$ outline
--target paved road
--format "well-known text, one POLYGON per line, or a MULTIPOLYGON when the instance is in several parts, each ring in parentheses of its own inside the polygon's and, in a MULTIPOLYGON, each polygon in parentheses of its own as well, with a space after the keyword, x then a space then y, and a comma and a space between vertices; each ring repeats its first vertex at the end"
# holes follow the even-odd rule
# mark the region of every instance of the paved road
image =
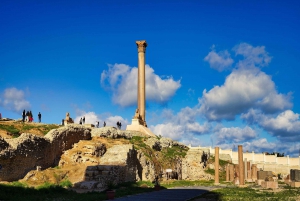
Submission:
POLYGON ((128 196, 119 198, 115 198, 116 201, 184 201, 193 198, 213 189, 215 188, 213 187, 205 187, 197 186, 195 187, 179 187, 157 191, 128 196))

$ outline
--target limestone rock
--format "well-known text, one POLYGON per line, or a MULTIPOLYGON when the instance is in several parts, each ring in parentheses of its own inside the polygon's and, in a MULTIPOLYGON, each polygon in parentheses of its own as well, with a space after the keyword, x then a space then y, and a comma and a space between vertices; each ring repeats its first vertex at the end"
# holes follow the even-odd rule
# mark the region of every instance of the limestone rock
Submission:
POLYGON ((114 127, 104 127, 100 128, 93 128, 91 132, 93 138, 94 137, 104 137, 116 139, 117 138, 121 138, 130 139, 134 136, 149 137, 149 136, 145 134, 138 131, 134 131, 120 130, 114 127))
POLYGON ((0 181, 12 181, 17 180, 22 178, 31 170, 35 170, 36 166, 40 166, 44 169, 53 166, 57 165, 61 156, 63 152, 71 148, 72 148, 73 144, 78 142, 80 140, 86 140, 91 139, 91 134, 90 129, 84 128, 80 126, 75 126, 73 125, 51 130, 46 136, 42 137, 37 136, 29 133, 24 133, 17 138, 12 139, 0 140, 1 146, 0 158, 0 162, 2 169, 0 172, 0 181))

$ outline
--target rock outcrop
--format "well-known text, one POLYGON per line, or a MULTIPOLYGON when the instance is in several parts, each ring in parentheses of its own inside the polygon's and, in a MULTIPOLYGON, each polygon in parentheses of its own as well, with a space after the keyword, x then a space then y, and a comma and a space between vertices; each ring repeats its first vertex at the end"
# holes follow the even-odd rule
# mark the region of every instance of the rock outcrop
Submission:
POLYGON ((205 170, 206 169, 203 163, 201 163, 201 159, 203 152, 204 154, 203 150, 197 149, 190 149, 187 153, 185 158, 182 161, 182 168, 181 166, 182 172, 182 180, 209 180, 214 178, 212 175, 205 173, 204 169, 205 170))
POLYGON ((103 127, 101 128, 96 128, 92 129, 92 133, 91 131, 92 137, 104 137, 116 139, 117 138, 121 138, 130 139, 134 136, 148 137, 150 136, 138 131, 134 131, 120 130, 114 127, 103 127))
POLYGON ((50 131, 47 135, 43 137, 39 137, 35 135, 27 133, 23 133, 17 138, 4 140, 0 138, 0 165, 3 167, 0 171, 0 181, 12 181, 20 179, 24 177, 27 172, 36 168, 36 166, 40 166, 44 169, 49 167, 58 165, 58 163, 63 152, 71 148, 72 148, 73 144, 81 140, 87 140, 91 139, 91 130, 87 128, 81 126, 69 125, 71 126, 62 127, 58 129, 54 129, 50 131))

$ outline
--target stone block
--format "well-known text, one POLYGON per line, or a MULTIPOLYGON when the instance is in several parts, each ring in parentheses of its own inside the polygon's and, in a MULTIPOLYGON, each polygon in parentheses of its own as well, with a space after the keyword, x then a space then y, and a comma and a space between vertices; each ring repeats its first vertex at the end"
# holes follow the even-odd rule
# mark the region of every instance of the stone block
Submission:
POLYGON ((102 175, 109 175, 110 173, 110 171, 104 170, 106 171, 102 171, 102 175))
POLYGON ((300 182, 296 182, 292 181, 294 182, 289 182, 289 184, 292 188, 293 187, 299 188, 300 186, 300 182))
POLYGON ((272 181, 262 181, 261 184, 262 188, 266 188, 269 189, 267 188, 276 189, 278 188, 278 182, 272 181))
POLYGON ((295 169, 291 169, 290 172, 290 179, 291 181, 300 182, 300 170, 295 169))
POLYGON ((98 169, 97 166, 87 166, 86 170, 89 171, 94 171, 98 169))
POLYGON ((271 171, 257 171, 257 179, 260 180, 264 180, 268 177, 272 177, 273 176, 271 171))
POLYGON ((264 180, 260 179, 257 179, 256 182, 256 184, 261 185, 264 180))

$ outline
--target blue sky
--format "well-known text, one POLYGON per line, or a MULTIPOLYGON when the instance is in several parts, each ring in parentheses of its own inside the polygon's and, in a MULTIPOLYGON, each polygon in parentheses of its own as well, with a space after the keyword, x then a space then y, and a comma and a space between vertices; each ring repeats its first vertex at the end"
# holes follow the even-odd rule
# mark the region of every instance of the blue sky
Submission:
POLYGON ((137 53, 136 40, 146 40, 148 44, 146 51, 146 94, 147 98, 146 119, 148 126, 155 134, 164 136, 195 146, 217 146, 228 149, 236 149, 238 144, 244 145, 244 150, 257 152, 268 151, 283 152, 292 156, 298 156, 300 147, 300 89, 299 85, 300 41, 300 3, 295 1, 162 1, 143 1, 4 1, 0 2, 0 109, 3 117, 20 119, 22 109, 31 110, 36 120, 38 112, 42 112, 42 121, 46 123, 60 123, 67 111, 78 122, 81 116, 85 116, 88 123, 102 122, 106 120, 108 126, 116 126, 116 121, 121 121, 124 127, 131 122, 136 106, 136 89, 137 53))

